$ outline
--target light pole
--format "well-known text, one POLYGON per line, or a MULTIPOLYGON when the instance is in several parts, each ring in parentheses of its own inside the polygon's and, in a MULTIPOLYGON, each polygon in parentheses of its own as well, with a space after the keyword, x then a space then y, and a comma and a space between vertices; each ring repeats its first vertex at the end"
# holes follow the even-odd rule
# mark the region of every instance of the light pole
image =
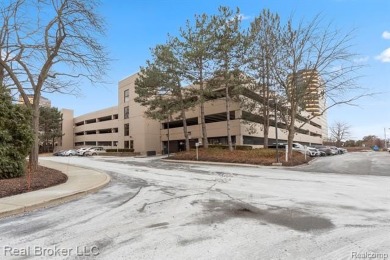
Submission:
POLYGON ((168 136, 167 145, 167 155, 168 153, 167 157, 171 156, 170 155, 170 133, 169 131, 170 127, 169 122, 170 124, 170 115, 168 116, 167 129, 168 127, 167 132, 167 138, 168 136))
POLYGON ((384 136, 385 148, 387 151, 388 145, 387 144, 387 140, 386 131, 387 131, 385 126, 384 131, 384 136))

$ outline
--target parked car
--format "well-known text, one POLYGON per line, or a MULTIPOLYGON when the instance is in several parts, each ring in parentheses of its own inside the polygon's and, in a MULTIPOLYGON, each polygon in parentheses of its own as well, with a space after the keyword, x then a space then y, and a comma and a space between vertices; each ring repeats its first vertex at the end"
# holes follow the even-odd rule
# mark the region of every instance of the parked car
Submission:
POLYGON ((327 156, 326 152, 319 150, 320 156, 327 156))
POLYGON ((103 150, 95 149, 96 148, 91 148, 89 149, 84 152, 84 156, 94 156, 105 152, 103 148, 103 150))
POLYGON ((317 156, 318 153, 317 152, 318 150, 312 147, 306 147, 301 144, 297 143, 293 143, 293 145, 292 150, 297 151, 303 154, 305 154, 305 153, 310 156, 313 157, 317 156))
POLYGON ((58 151, 53 153, 53 156, 63 156, 63 152, 64 154, 65 150, 60 150, 58 151))
POLYGON ((344 154, 348 152, 348 150, 344 148, 338 148, 341 152, 341 154, 344 154))
POLYGON ((84 148, 80 148, 76 151, 78 156, 83 156, 85 152, 86 151, 90 148, 82 147, 84 148))
POLYGON ((313 147, 309 147, 305 148, 309 151, 308 155, 312 157, 317 156, 317 157, 321 156, 321 152, 317 149, 313 147))
POLYGON ((317 149, 321 152, 322 152, 322 155, 320 156, 325 156, 332 155, 331 149, 329 147, 320 145, 315 145, 317 146, 312 146, 317 149))
POLYGON ((105 151, 104 147, 100 146, 94 146, 87 149, 92 149, 96 151, 101 151, 99 152, 105 151))
POLYGON ((338 147, 330 146, 329 149, 330 147, 331 155, 336 155, 340 153, 338 149, 336 148, 338 147))
POLYGON ((93 156, 97 155, 97 151, 93 149, 89 149, 84 152, 84 156, 93 156))
POLYGON ((315 152, 315 156, 321 157, 319 156, 325 156, 327 155, 326 152, 322 151, 315 147, 307 147, 307 149, 309 149, 311 151, 315 152))
POLYGON ((77 155, 77 152, 75 150, 71 149, 72 150, 67 150, 63 151, 62 156, 73 156, 77 155))

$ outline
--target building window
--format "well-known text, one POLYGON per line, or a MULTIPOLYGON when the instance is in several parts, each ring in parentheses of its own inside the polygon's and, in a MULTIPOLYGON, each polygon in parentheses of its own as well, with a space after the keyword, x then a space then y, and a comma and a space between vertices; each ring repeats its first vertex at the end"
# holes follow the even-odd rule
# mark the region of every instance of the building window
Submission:
POLYGON ((125 106, 127 107, 124 107, 124 119, 128 119, 129 117, 129 106, 125 106))
POLYGON ((130 142, 128 141, 124 141, 124 149, 128 149, 129 147, 130 142))
POLYGON ((128 89, 124 91, 124 102, 128 102, 129 100, 129 90, 128 89))
POLYGON ((127 123, 128 124, 124 124, 124 136, 129 136, 129 124, 127 123))
POLYGON ((246 145, 263 145, 264 143, 264 138, 262 137, 247 136, 243 136, 243 144, 246 145))
POLYGON ((134 149, 134 141, 132 140, 130 140, 130 149, 134 149))
POLYGON ((99 146, 112 146, 112 142, 110 141, 98 141, 97 144, 99 146))

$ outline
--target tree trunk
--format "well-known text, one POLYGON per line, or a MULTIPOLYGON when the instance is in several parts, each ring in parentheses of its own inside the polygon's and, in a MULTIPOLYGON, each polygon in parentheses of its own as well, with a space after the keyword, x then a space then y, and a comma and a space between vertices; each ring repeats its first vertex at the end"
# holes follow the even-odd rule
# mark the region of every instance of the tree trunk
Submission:
POLYGON ((269 120, 268 118, 264 120, 263 130, 264 144, 264 148, 268 148, 269 144, 269 120))
MULTIPOLYGON (((203 147, 207 149, 208 147, 208 141, 206 125, 205 119, 204 102, 204 86, 203 77, 203 73, 204 72, 200 71, 200 79, 199 86, 200 84, 201 101, 200 105, 201 117, 202 137, 202 141, 203 147)), ((201 66, 203 66, 202 64, 201 66)))
MULTIPOLYGON (((269 128, 270 122, 269 124, 270 110, 269 104, 270 94, 270 81, 269 77, 270 73, 269 66, 269 61, 268 54, 266 58, 265 60, 264 58, 265 66, 264 66, 266 69, 265 78, 263 78, 264 89, 264 93, 263 98, 266 98, 267 102, 266 100, 267 105, 265 106, 264 117, 264 128, 263 132, 264 142, 264 147, 268 148, 269 136, 269 128)), ((276 102, 276 95, 274 98, 274 102, 276 102)), ((275 113, 275 124, 276 122, 276 117, 277 115, 275 113)))
POLYGON ((228 86, 225 86, 226 94, 226 107, 227 125, 227 137, 229 149, 231 151, 233 151, 232 140, 231 141, 230 124, 230 99, 229 90, 228 86))
MULTIPOLYGON (((190 149, 188 134, 186 118, 185 110, 185 106, 183 98, 182 89, 179 87, 177 91, 177 95, 179 99, 181 110, 181 116, 183 124, 183 131, 185 139, 185 146, 186 151, 189 151, 190 149)), ((180 82, 178 82, 178 87, 179 85, 180 87, 180 82)))
POLYGON ((36 171, 38 167, 38 163, 39 145, 39 96, 38 98, 34 97, 34 102, 32 106, 33 111, 32 109, 33 116, 32 121, 32 125, 34 136, 34 141, 30 152, 29 159, 29 165, 32 172, 36 171))
POLYGON ((293 103, 291 106, 292 111, 291 112, 290 124, 289 122, 288 127, 288 158, 291 163, 292 157, 292 146, 295 133, 295 123, 296 111, 295 106, 293 103))
POLYGON ((181 115, 183 123, 183 128, 185 140, 185 143, 186 151, 189 151, 190 150, 190 146, 188 134, 186 118, 185 111, 183 108, 181 111, 181 115))
POLYGON ((204 104, 202 100, 200 107, 201 113, 201 121, 202 133, 202 137, 203 147, 207 149, 208 147, 208 142, 206 126, 205 119, 204 104))
POLYGON ((270 114, 269 105, 269 91, 268 91, 265 89, 264 88, 263 95, 263 99, 266 103, 267 104, 262 104, 263 108, 263 119, 264 117, 263 128, 264 146, 264 148, 268 148, 269 142, 269 124, 270 126, 269 119, 270 114))

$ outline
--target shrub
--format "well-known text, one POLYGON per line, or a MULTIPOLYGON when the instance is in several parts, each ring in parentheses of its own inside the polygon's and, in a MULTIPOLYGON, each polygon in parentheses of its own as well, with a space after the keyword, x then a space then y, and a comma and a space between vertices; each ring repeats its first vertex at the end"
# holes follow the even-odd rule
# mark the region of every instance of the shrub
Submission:
POLYGON ((252 146, 240 145, 236 145, 234 148, 237 150, 252 150, 252 146))
POLYGON ((12 100, 8 91, 4 87, 0 86, 0 179, 13 178, 22 176, 25 172, 26 161, 25 159, 33 143, 33 133, 30 125, 31 117, 31 112, 24 106, 12 104, 12 100))

